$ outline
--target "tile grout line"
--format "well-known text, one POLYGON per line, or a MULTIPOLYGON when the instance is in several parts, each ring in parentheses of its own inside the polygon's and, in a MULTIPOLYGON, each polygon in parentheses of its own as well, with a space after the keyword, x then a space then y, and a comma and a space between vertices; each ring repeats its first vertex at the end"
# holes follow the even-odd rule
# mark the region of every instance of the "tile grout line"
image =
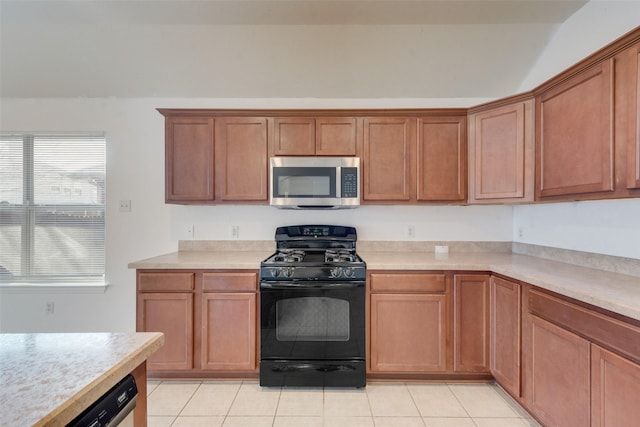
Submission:
MULTIPOLYGON (((415 401, 415 399, 407 383, 405 381, 404 385, 407 390, 407 391, 414 406, 415 407, 424 427, 427 427, 419 407, 418 406, 415 401)), ((374 426, 375 424, 375 419, 374 421, 374 426)))

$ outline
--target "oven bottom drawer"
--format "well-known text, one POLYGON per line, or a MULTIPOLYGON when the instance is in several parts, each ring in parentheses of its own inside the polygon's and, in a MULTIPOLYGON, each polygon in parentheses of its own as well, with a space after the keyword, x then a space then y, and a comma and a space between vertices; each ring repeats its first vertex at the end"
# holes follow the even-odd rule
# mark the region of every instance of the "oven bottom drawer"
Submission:
POLYGON ((366 364, 364 360, 262 360, 260 364, 260 386, 315 386, 338 387, 356 387, 360 388, 366 386, 366 364))

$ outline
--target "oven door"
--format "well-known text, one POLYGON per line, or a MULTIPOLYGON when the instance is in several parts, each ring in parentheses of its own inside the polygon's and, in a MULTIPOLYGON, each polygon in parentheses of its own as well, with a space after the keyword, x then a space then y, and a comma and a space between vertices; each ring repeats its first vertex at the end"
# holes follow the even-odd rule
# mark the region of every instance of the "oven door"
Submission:
POLYGON ((261 360, 365 360, 365 281, 339 283, 331 282, 261 282, 260 288, 261 310, 261 360))

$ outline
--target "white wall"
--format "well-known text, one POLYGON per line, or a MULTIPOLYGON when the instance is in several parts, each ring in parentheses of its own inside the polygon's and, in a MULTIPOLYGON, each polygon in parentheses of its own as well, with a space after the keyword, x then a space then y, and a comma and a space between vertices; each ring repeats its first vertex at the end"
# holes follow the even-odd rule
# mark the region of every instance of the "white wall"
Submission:
POLYGON ((185 229, 187 225, 195 225, 195 238, 204 240, 231 239, 231 225, 239 225, 242 240, 273 240, 275 226, 302 223, 337 223, 356 226, 361 240, 407 240, 406 225, 415 226, 415 240, 512 241, 512 208, 507 206, 424 206, 420 207, 366 206, 351 210, 325 212, 280 210, 266 206, 195 206, 165 205, 164 200, 164 119, 155 109, 160 107, 263 108, 268 107, 295 108, 416 107, 473 105, 483 101, 474 99, 452 100, 298 100, 134 99, 2 99, 0 106, 0 120, 3 130, 56 131, 105 131, 107 139, 107 202, 106 225, 107 229, 106 274, 109 285, 105 294, 32 293, 22 294, 0 294, 0 330, 4 332, 35 331, 125 331, 135 329, 135 274, 126 267, 129 262, 175 251, 179 240, 186 238, 185 229), (132 211, 127 213, 118 212, 118 200, 131 200, 132 211), (44 314, 47 301, 54 301, 55 311, 53 315, 44 314))
MULTIPOLYGON (((514 241, 640 259, 640 199, 626 200, 540 204, 514 207, 514 241)), ((521 86, 521 91, 528 91, 640 25, 640 1, 591 0, 560 27, 521 86)))

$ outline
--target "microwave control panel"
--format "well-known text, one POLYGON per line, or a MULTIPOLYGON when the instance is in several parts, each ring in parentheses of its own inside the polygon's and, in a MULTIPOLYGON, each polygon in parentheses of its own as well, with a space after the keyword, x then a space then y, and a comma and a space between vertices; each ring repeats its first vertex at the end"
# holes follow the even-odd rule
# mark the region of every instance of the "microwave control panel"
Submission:
POLYGON ((358 168, 354 167, 343 167, 341 174, 341 197, 354 198, 358 198, 358 168))

